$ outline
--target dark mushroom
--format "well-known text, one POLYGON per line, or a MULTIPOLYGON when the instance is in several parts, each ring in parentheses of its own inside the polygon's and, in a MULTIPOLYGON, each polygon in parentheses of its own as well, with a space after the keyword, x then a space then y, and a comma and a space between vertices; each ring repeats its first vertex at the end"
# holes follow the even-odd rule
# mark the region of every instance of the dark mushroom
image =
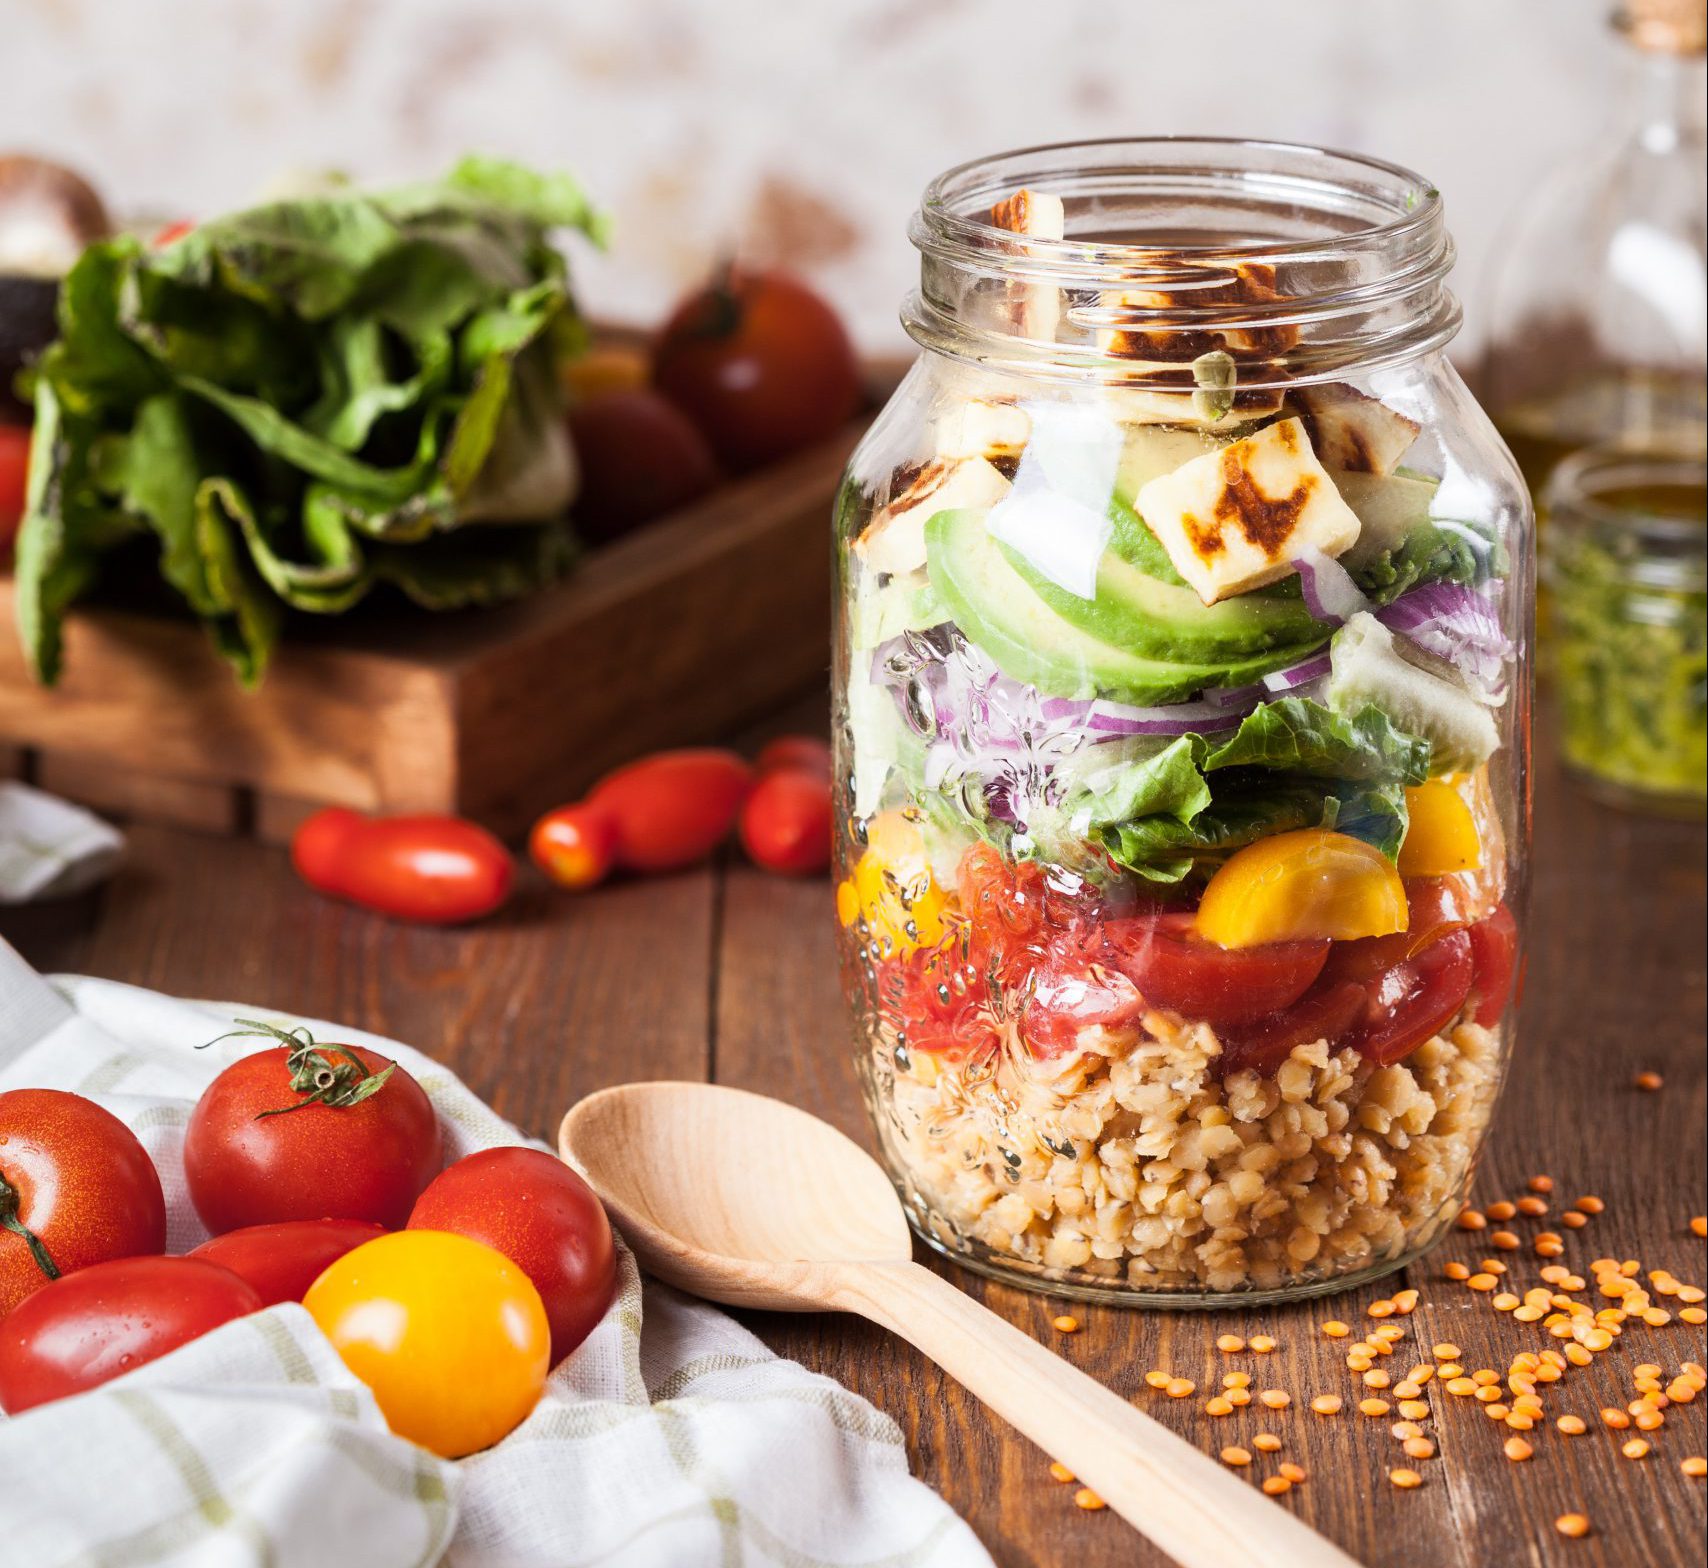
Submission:
POLYGON ((68 168, 26 154, 0 154, 0 419, 21 412, 11 395, 14 376, 26 359, 54 338, 58 281, 87 246, 110 233, 110 222, 100 197, 88 183, 68 168))

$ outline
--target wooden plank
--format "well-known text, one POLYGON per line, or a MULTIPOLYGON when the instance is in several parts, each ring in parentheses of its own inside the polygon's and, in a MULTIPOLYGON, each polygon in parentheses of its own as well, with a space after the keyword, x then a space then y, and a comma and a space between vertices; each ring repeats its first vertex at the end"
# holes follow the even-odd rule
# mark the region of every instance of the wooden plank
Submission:
POLYGON ((28 774, 29 754, 26 748, 0 743, 0 779, 25 779, 28 774))
POLYGON ((172 778, 114 765, 111 761, 72 753, 46 752, 37 759, 36 782, 43 789, 118 818, 146 820, 206 832, 229 834, 238 831, 244 814, 239 791, 231 785, 172 778))
POLYGON ((469 928, 410 928, 322 898, 297 881, 283 852, 245 839, 223 839, 144 824, 129 830, 129 864, 101 893, 72 904, 0 909, 0 932, 42 970, 73 969, 171 992, 335 1019, 409 1042, 443 1060, 488 1101, 532 1135, 550 1139, 566 1106, 598 1087, 639 1077, 704 1077, 714 885, 710 871, 615 886, 583 899, 563 894, 526 871, 513 902, 495 918, 469 928))

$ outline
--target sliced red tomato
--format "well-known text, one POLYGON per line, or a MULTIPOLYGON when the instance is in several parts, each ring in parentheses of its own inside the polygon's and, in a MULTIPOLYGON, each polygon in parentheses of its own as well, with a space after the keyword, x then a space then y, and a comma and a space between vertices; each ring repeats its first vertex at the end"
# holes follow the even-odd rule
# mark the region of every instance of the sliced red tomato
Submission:
POLYGON ((1356 983, 1324 979, 1291 1006, 1263 1018, 1225 1027, 1219 1033, 1223 1049, 1216 1066, 1223 1075, 1249 1069, 1265 1076, 1273 1074, 1297 1046, 1325 1039, 1335 1042, 1362 1017, 1369 997, 1364 988, 1356 983))
POLYGON ((1331 946, 1327 939, 1280 942, 1238 949, 1224 949, 1197 936, 1193 916, 1181 911, 1111 920, 1102 926, 1113 964, 1132 980, 1150 1005, 1213 1023, 1257 1019, 1283 1010, 1302 997, 1322 971, 1331 946))
POLYGON ((1362 1019, 1337 1043, 1354 1047, 1369 1060, 1384 1065, 1398 1061, 1450 1024, 1463 1006, 1470 991, 1474 968, 1470 934, 1457 930, 1383 972, 1366 987, 1362 1019))
POLYGON ((1093 1027, 1115 1030, 1133 1025, 1145 1009, 1146 1001, 1132 981, 1122 972, 1089 962, 1068 950, 1043 956, 1032 977, 1032 990, 1021 1015, 1020 1033, 1036 1059, 1047 1060, 1067 1055, 1080 1048, 1080 1031, 1093 1027))
POLYGON ((897 1027, 907 1048, 959 1060, 968 1059, 992 1050, 999 1039, 990 1014, 991 993, 984 974, 962 956, 960 942, 953 938, 936 948, 916 951, 889 965, 882 982, 880 1007, 897 1027))
POLYGON ((1500 1020, 1513 990, 1514 976, 1518 971, 1519 935, 1515 917, 1503 902, 1494 914, 1470 927, 1468 932, 1473 968, 1470 990, 1477 1002, 1472 1021, 1483 1027, 1491 1027, 1500 1020))

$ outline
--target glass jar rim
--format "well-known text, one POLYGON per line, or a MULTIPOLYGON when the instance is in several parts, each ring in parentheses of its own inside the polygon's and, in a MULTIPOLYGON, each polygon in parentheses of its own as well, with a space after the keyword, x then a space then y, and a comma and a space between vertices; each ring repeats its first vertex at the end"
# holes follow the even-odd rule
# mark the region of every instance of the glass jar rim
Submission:
POLYGON ((1708 486, 1708 461, 1700 456, 1613 443, 1583 449, 1562 460, 1548 480, 1542 496, 1548 519, 1543 534, 1546 554, 1557 555, 1570 538, 1579 537, 1614 546, 1630 580, 1673 591, 1702 592, 1708 585, 1708 519, 1679 517, 1630 505, 1613 505, 1602 498, 1610 492, 1652 485, 1674 485, 1684 488, 1708 486))
POLYGON ((1239 333, 1246 342, 1280 339, 1288 346, 1240 378, 1242 387, 1331 379, 1354 364, 1372 368, 1429 353, 1451 340, 1460 322, 1458 303, 1443 284, 1454 255, 1438 189, 1408 168, 1363 155, 1293 143, 1228 137, 1155 136, 1054 143, 965 161, 930 181, 908 231, 922 258, 921 288, 904 306, 903 323, 920 344, 967 359, 1094 370, 1131 381, 1134 370, 1097 346, 1122 333, 1154 345, 1160 337, 1239 333), (1015 287, 1058 291, 1066 332, 1030 335, 1024 312, 979 321, 967 303, 1015 287), (998 222, 994 209, 1023 191, 1064 201, 1061 233, 1021 233, 998 222), (1118 239, 1085 230, 1124 217, 1131 228, 1118 239), (968 334, 981 340, 971 351, 955 340, 968 334))
MULTIPOLYGON (((1300 143, 1237 137, 1157 135, 1048 143, 965 161, 940 173, 927 185, 910 235, 916 245, 1013 246, 1016 236, 988 219, 994 202, 1023 184, 1052 190, 1062 175, 1076 172, 1057 161, 1071 155, 1079 166, 1099 154, 1126 148, 1151 157, 1124 170, 1137 178, 1145 170, 1163 170, 1162 153, 1209 152, 1257 154, 1299 162, 1300 173, 1267 175, 1230 166, 1227 174, 1255 188, 1288 189, 1301 194, 1312 186, 1326 198, 1335 193, 1346 199, 1357 195, 1351 180, 1359 173, 1389 182, 1388 219, 1317 239, 1240 241, 1211 244, 1173 243, 1151 245, 1026 237, 1027 250, 1047 266, 1078 272, 1104 267, 1117 272, 1143 272, 1149 258, 1175 256, 1273 262, 1394 241, 1441 224, 1443 204, 1438 188, 1405 166, 1361 154, 1300 143), (1321 167, 1325 178, 1308 183, 1305 166, 1321 167), (956 210, 971 203, 981 218, 956 210)), ((1381 200, 1373 184, 1366 199, 1381 200)))

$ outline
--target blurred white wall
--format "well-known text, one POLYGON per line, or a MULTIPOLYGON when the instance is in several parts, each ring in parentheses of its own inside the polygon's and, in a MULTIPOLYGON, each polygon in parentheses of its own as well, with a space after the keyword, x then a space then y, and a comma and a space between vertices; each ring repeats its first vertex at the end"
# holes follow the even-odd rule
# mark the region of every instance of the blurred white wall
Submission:
POLYGON ((243 202, 284 170, 336 166, 366 178, 430 173, 472 148, 573 167, 616 218, 613 254, 580 265, 583 292, 600 315, 648 321, 728 248, 791 260, 833 293, 871 348, 901 346, 894 312, 915 271, 903 227, 921 186, 937 170, 974 155, 1036 142, 1127 133, 1206 132, 1313 141, 1373 152, 1425 172, 1443 189, 1462 255, 1457 282, 1471 312, 1464 352, 1479 333, 1482 284, 1504 213, 1560 152, 1593 133, 1617 78, 1618 51, 1605 26, 1607 0, 857 0, 0 0, 0 147, 28 147, 79 165, 124 209, 201 214, 243 202))

